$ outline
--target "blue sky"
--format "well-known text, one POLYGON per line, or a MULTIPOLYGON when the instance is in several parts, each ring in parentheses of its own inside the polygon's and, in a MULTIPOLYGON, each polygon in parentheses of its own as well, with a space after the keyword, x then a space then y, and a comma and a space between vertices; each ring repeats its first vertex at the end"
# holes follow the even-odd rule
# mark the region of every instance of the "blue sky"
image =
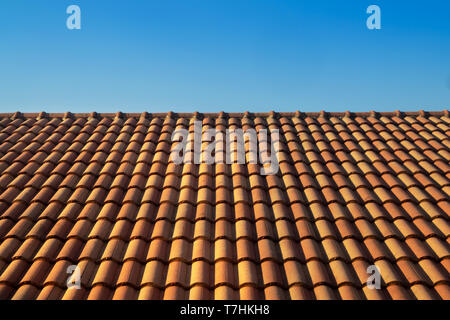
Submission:
POLYGON ((40 111, 55 112, 116 112, 164 112, 171 110, 176 112, 259 111, 315 111, 420 110, 440 110, 449 108, 450 94, 450 0, 413 1, 399 0, 380 1, 350 0, 346 1, 256 0, 113 0, 1 0, 0 8, 0 112, 36 112, 40 111), (82 30, 66 29, 66 8, 72 4, 80 5, 82 15, 82 30), (367 8, 371 3, 381 7, 382 30, 368 30, 366 26, 367 8))

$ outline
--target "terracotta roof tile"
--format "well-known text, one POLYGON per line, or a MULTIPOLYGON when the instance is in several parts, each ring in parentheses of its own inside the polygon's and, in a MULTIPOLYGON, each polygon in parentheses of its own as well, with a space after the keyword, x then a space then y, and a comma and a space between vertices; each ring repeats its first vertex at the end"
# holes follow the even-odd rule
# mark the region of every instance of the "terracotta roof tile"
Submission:
POLYGON ((376 117, 371 113, 349 114, 313 114, 291 113, 243 115, 230 113, 226 119, 217 114, 203 114, 203 128, 280 129, 279 172, 274 175, 262 176, 259 164, 176 164, 170 162, 171 136, 175 128, 190 128, 192 137, 194 120, 191 114, 130 114, 76 115, 50 114, 43 118, 37 114, 25 114, 20 119, 11 114, 0 114, 0 239, 0 299, 388 299, 450 299, 450 269, 449 224, 450 208, 449 121, 443 112, 425 113, 383 113, 376 117), (67 268, 73 265, 81 269, 81 290, 66 289, 67 268), (375 264, 381 272, 382 286, 380 290, 369 290, 367 268, 375 264))

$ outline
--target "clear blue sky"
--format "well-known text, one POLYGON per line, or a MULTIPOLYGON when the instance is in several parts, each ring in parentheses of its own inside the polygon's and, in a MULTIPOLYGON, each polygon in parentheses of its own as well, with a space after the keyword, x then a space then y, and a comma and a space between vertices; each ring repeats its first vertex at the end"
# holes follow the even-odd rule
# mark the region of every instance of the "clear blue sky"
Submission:
POLYGON ((278 111, 315 111, 323 109, 328 111, 405 110, 440 110, 449 108, 450 96, 450 0, 413 1, 399 0, 378 1, 352 0, 344 1, 326 0, 161 0, 157 1, 141 0, 0 0, 0 112, 36 112, 40 111, 55 112, 117 112, 164 112, 171 110, 176 112, 263 111, 274 109, 278 111), (372 4, 380 5, 382 15, 382 29, 371 31, 366 28, 366 8, 372 4), (66 29, 66 8, 72 4, 80 5, 82 12, 82 30, 66 29))

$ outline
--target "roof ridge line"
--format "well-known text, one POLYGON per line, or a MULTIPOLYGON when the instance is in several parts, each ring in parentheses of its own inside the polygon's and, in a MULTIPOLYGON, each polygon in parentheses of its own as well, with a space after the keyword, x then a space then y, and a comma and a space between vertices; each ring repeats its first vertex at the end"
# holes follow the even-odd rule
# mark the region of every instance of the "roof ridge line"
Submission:
MULTIPOLYGON (((389 117, 400 116, 449 116, 449 110, 445 109, 440 111, 426 111, 422 110, 418 111, 397 111, 378 112, 374 111, 360 112, 352 112, 348 111, 338 112, 328 112, 324 111, 316 112, 303 112, 299 111, 287 112, 277 112, 273 111, 267 112, 248 112, 228 113, 224 112, 208 113, 202 113, 198 112, 186 113, 167 112, 163 113, 150 113, 146 111, 139 113, 124 113, 120 112, 102 113, 96 113, 98 118, 115 118, 119 116, 122 118, 145 117, 152 118, 165 117, 169 115, 175 118, 194 118, 200 116, 218 118, 224 116, 235 118, 240 118, 249 116, 258 117, 271 117, 276 115, 280 116, 295 117, 343 117, 362 117, 385 116, 389 117)), ((92 112, 88 113, 70 113, 66 112, 56 113, 49 113, 43 112, 29 113, 16 112, 12 113, 0 113, 0 118, 33 118, 42 119, 44 114, 46 118, 67 118, 69 114, 71 118, 87 118, 92 117, 92 112)))

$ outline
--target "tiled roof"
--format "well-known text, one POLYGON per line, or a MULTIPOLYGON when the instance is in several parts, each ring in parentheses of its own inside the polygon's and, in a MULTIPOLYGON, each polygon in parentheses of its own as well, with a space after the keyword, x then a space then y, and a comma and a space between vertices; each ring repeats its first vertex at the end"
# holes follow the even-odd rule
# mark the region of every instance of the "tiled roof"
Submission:
POLYGON ((443 112, 339 113, 197 114, 69 114, 0 114, 0 299, 445 299, 450 300, 450 226, 450 119, 448 111, 443 112), (175 164, 170 162, 171 135, 175 128, 188 128, 195 118, 202 121, 204 128, 267 128, 280 130, 279 172, 275 175, 261 175, 257 164, 175 164), (81 289, 67 289, 67 268, 75 264, 81 272, 81 289), (381 290, 369 289, 367 267, 377 265, 382 277, 381 290))

